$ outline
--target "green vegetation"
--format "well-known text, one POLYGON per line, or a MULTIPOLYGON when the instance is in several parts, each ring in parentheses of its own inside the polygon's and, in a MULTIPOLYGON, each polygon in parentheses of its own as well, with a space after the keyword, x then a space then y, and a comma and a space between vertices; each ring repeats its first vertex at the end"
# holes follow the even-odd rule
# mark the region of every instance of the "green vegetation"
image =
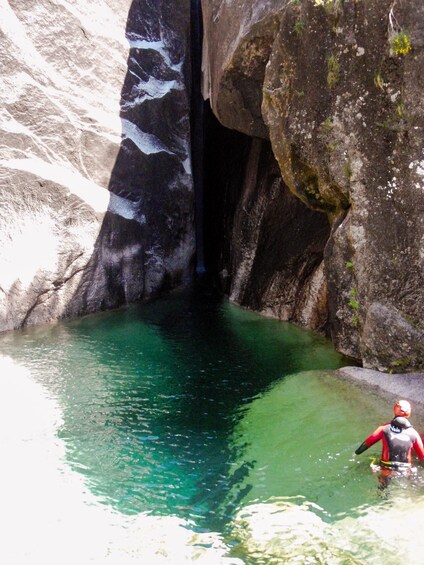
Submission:
POLYGON ((328 9, 329 8, 333 8, 337 9, 341 7, 343 3, 343 0, 314 0, 314 5, 317 6, 322 6, 328 9))
POLYGON ((384 90, 384 82, 380 72, 377 72, 374 76, 374 82, 375 86, 381 90, 384 90))
POLYGON ((301 20, 299 20, 294 24, 293 29, 293 30, 297 35, 301 35, 304 30, 305 26, 305 22, 301 20))
POLYGON ((406 32, 402 30, 396 34, 392 41, 392 49, 395 56, 405 55, 411 51, 411 43, 409 38, 406 32))
MULTIPOLYGON (((354 327, 358 329, 359 321, 359 320, 356 314, 359 310, 360 305, 358 301, 357 300, 357 292, 355 288, 351 288, 350 291, 350 298, 348 302, 348 306, 354 311, 351 317, 351 321, 354 327)), ((348 263, 352 265, 352 269, 353 268, 353 264, 349 262, 345 264, 348 266, 348 263)))
POLYGON ((338 146, 339 142, 338 141, 334 141, 332 142, 327 144, 326 147, 329 152, 332 152, 336 150, 338 146))
POLYGON ((320 126, 324 134, 328 135, 331 133, 333 126, 333 117, 330 116, 323 121, 320 126))
POLYGON ((411 365, 411 360, 407 357, 403 357, 405 358, 397 359, 395 360, 390 363, 390 367, 388 371, 391 374, 395 372, 395 370, 403 372, 406 369, 411 365))
POLYGON ((349 306, 356 311, 359 310, 359 304, 357 300, 356 301, 357 293, 357 292, 355 288, 351 288, 350 293, 350 299, 348 303, 349 306))
POLYGON ((409 127, 414 123, 415 117, 406 110, 404 102, 400 99, 390 113, 388 113, 385 120, 376 122, 377 126, 394 131, 399 132, 407 131, 408 127, 409 127))
POLYGON ((327 62, 327 67, 328 71, 327 76, 327 83, 330 89, 334 88, 339 80, 340 76, 340 65, 336 56, 333 54, 328 57, 327 62))
POLYGON ((399 118, 403 119, 405 116, 405 110, 404 105, 402 101, 400 101, 396 106, 396 113, 399 118))
POLYGON ((314 6, 320 8, 324 9, 327 14, 329 18, 333 20, 333 31, 337 32, 339 21, 342 13, 344 0, 314 0, 314 6))
POLYGON ((352 269, 353 269, 353 262, 349 261, 347 261, 346 264, 345 264, 347 268, 352 269))

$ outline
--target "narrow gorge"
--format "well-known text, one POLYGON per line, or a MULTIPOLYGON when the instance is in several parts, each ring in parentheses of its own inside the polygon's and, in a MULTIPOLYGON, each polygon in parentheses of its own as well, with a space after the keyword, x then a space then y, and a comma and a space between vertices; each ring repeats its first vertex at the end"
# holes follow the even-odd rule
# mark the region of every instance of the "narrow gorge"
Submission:
POLYGON ((424 553, 422 521, 424 505, 424 187, 424 3, 411 0, 0 0, 0 404, 1 484, 7 485, 2 497, 3 535, 0 556, 2 563, 121 565, 195 563, 199 565, 299 564, 304 563, 382 565, 412 564, 424 553))

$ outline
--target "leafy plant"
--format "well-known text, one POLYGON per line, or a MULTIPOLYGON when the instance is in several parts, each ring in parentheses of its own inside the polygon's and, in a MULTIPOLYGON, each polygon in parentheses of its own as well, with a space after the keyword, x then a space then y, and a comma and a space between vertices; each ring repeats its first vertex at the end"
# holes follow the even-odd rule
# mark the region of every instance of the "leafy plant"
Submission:
POLYGON ((301 20, 299 20, 294 24, 293 29, 293 30, 297 35, 301 35, 304 30, 305 26, 305 22, 301 20))
POLYGON ((400 30, 394 37, 392 41, 392 49, 395 56, 405 55, 411 51, 411 43, 406 31, 400 30))
POLYGON ((349 306, 356 311, 359 310, 359 304, 357 300, 356 301, 357 292, 355 288, 352 288, 350 291, 350 299, 348 303, 349 306))
POLYGON ((382 77, 380 73, 378 71, 374 76, 374 82, 375 86, 381 90, 385 89, 384 88, 384 82, 382 77))

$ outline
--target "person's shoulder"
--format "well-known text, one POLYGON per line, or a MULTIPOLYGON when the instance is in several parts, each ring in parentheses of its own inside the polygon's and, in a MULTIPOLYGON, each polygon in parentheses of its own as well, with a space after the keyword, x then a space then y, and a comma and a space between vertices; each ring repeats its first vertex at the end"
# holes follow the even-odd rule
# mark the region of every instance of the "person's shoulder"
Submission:
POLYGON ((390 425, 390 423, 386 424, 384 424, 380 425, 376 428, 372 434, 374 436, 384 433, 388 425, 389 427, 390 425))

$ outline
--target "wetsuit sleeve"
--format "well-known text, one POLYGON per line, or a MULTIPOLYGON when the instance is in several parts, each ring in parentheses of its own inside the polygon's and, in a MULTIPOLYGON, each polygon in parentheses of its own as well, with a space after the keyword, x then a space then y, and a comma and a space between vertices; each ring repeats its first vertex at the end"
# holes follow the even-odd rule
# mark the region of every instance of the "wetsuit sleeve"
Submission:
POLYGON ((365 439, 363 443, 356 449, 355 454, 359 455, 360 454, 362 453, 367 449, 382 439, 383 435, 384 426, 379 426, 371 435, 365 439))
POLYGON ((368 446, 365 441, 355 450, 355 454, 359 455, 360 454, 364 452, 364 451, 368 449, 368 446))
POLYGON ((413 444, 413 448, 416 454, 420 460, 424 459, 424 448, 422 440, 419 434, 417 432, 417 437, 413 444))

